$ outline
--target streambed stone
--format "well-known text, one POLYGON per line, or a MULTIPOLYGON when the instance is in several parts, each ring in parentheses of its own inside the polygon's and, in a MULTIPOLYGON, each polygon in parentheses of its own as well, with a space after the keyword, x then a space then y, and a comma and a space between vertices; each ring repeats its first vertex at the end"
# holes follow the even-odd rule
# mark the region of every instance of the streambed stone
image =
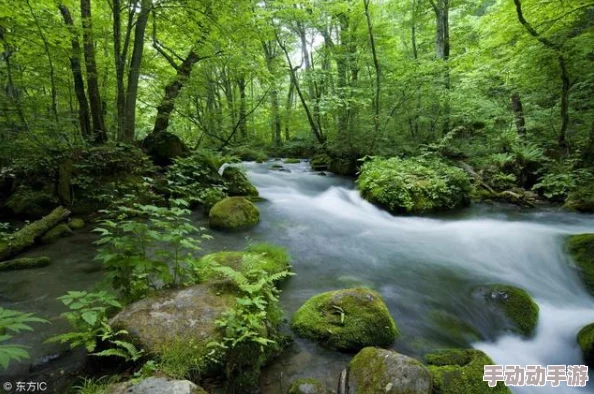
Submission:
POLYGON ((149 377, 135 384, 129 382, 113 385, 108 388, 106 394, 208 394, 205 390, 193 383, 187 380, 173 380, 163 377, 149 377))
POLYGON ((365 288, 355 288, 333 291, 316 295, 304 303, 292 317, 291 327, 296 334, 302 337, 313 340, 329 348, 346 351, 356 351, 368 346, 388 346, 396 339, 398 332, 396 325, 380 295, 375 291, 365 288))
POLYGON ((417 360, 393 351, 378 348, 368 347, 361 350, 350 362, 347 369, 341 375, 338 394, 369 394, 374 393, 397 394, 432 394, 432 378, 428 369, 417 360))
POLYGON ((242 197, 230 197, 218 202, 211 208, 209 215, 209 223, 212 228, 225 229, 237 229, 252 226, 258 223, 260 219, 260 214, 258 209, 253 203, 242 197))

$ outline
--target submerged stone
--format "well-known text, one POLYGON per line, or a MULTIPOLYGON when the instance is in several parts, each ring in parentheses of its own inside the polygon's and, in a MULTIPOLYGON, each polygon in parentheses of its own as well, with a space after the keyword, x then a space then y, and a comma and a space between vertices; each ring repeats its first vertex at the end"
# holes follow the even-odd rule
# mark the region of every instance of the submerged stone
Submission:
POLYGON ((594 323, 591 323, 580 330, 577 336, 577 341, 580 347, 582 353, 583 361, 589 366, 594 368, 594 323))
POLYGON ((209 216, 209 223, 212 228, 227 229, 236 229, 244 227, 252 226, 258 223, 260 219, 259 210, 253 203, 242 197, 229 197, 215 204, 210 211, 209 216))
POLYGON ((310 378, 303 378, 295 381, 290 385, 289 389, 288 394, 330 394, 330 391, 326 390, 325 385, 320 381, 316 379, 310 378))
POLYGON ((589 292, 594 295, 594 234, 579 234, 570 236, 567 243, 568 250, 574 261, 579 269, 579 274, 589 292))
POLYGON ((341 290, 332 291, 314 296, 303 304, 292 317, 291 327, 296 334, 302 337, 316 341, 329 348, 346 351, 356 351, 368 346, 388 346, 396 339, 398 332, 396 325, 380 295, 375 291, 365 288, 353 288, 341 290))
POLYGON ((539 308, 530 295, 525 290, 511 286, 497 285, 480 286, 474 290, 474 294, 481 297, 490 305, 501 311, 512 323, 511 330, 525 337, 529 337, 533 335, 538 322, 539 312, 539 308))
POLYGON ((73 233, 69 226, 63 223, 54 227, 45 233, 40 239, 42 243, 47 244, 52 243, 63 237, 71 235, 73 233))
POLYGON ((350 361, 347 371, 342 373, 339 385, 339 394, 369 394, 374 393, 397 394, 432 394, 432 378, 428 369, 418 361, 414 359, 393 351, 370 347, 365 347, 350 361))
POLYGON ((511 394, 509 388, 505 386, 503 382, 498 382, 496 386, 492 388, 488 386, 488 382, 483 381, 484 365, 492 365, 496 363, 480 350, 470 349, 449 349, 434 352, 426 355, 425 357, 429 365, 429 369, 433 377, 433 394, 511 394))
POLYGON ((0 271, 5 271, 23 269, 42 267, 49 265, 51 261, 49 257, 42 256, 42 257, 21 258, 0 262, 0 271))

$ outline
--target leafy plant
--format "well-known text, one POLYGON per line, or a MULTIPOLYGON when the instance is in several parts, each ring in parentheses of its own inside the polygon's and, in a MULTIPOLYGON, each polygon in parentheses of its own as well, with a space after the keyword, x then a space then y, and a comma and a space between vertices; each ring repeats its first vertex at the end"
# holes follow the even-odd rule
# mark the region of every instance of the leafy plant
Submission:
POLYGON ((110 312, 120 309, 121 305, 113 294, 103 291, 89 293, 85 291, 70 291, 65 295, 58 298, 70 309, 61 315, 69 322, 74 330, 70 332, 58 335, 50 339, 51 342, 69 343, 71 347, 84 346, 87 351, 95 356, 113 356, 120 357, 127 361, 136 361, 143 355, 143 351, 138 349, 132 344, 123 339, 128 333, 124 330, 116 331, 109 325, 108 318, 110 312), (107 349, 96 351, 103 347, 107 349))
POLYGON ((210 239, 208 235, 204 233, 205 229, 194 227, 186 216, 191 212, 183 206, 188 204, 182 200, 171 200, 175 207, 167 208, 137 204, 130 208, 123 206, 118 207, 115 212, 116 220, 106 219, 100 222, 100 227, 94 230, 102 236, 96 243, 100 246, 96 259, 101 261, 107 273, 107 279, 125 302, 137 300, 156 288, 190 284, 198 280, 197 260, 192 256, 192 252, 199 250, 200 239, 210 239))
POLYGON ((44 323, 49 323, 44 319, 36 317, 31 313, 25 313, 8 309, 0 308, 0 364, 6 370, 12 360, 20 361, 28 358, 29 354, 26 346, 15 344, 1 344, 13 338, 10 333, 19 333, 23 331, 33 331, 32 327, 28 324, 33 322, 44 323))

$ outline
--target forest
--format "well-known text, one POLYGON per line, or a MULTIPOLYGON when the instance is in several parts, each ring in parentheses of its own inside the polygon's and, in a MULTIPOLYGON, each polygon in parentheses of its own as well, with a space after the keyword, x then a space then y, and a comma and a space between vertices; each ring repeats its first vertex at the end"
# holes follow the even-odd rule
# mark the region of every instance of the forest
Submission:
POLYGON ((0 381, 4 392, 107 394, 213 393, 236 394, 451 394, 583 392, 594 355, 594 1, 585 0, 0 0, 0 381), (566 365, 562 385, 513 383, 507 373, 492 383, 482 380, 486 365, 566 365))

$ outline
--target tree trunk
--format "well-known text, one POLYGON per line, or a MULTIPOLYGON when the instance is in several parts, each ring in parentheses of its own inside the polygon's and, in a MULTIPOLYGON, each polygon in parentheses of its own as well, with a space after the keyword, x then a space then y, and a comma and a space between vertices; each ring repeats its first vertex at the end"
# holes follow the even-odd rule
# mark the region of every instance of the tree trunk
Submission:
POLYGON ((272 128, 273 132, 272 141, 275 146, 279 146, 282 144, 281 131, 281 123, 279 107, 278 92, 277 88, 273 88, 270 92, 271 102, 271 106, 272 128))
POLYGON ((145 37, 145 32, 151 7, 151 0, 142 0, 140 13, 136 21, 134 36, 134 43, 128 77, 128 84, 125 102, 125 126, 123 140, 127 142, 133 142, 135 134, 135 116, 140 70, 142 62, 145 37))
MULTIPOLYGON (((121 0, 113 0, 112 6, 113 20, 114 52, 114 58, 116 74, 116 107, 117 127, 116 134, 118 140, 125 140, 124 130, 125 128, 125 98, 124 73, 126 58, 126 54, 121 52, 121 12, 122 8, 121 4, 121 0)), ((128 29, 132 28, 129 24, 128 29)))
POLYGON ((246 142, 248 138, 247 124, 246 109, 246 93, 245 91, 246 87, 246 83, 245 76, 241 75, 237 81, 238 86, 240 99, 239 112, 239 128, 241 139, 246 142))
POLYGON ((89 106, 85 92, 84 82, 82 73, 82 69, 80 61, 81 49, 76 33, 72 17, 68 8, 64 5, 60 3, 59 8, 65 23, 71 32, 72 36, 71 40, 72 54, 69 58, 73 77, 75 94, 78 102, 78 117, 82 136, 86 139, 92 138, 91 125, 89 110, 89 106))
POLYGON ((294 85, 291 80, 289 87, 285 109, 285 140, 288 141, 290 140, 290 125, 291 115, 293 104, 294 91, 295 89, 294 85))
POLYGON ((373 62, 375 70, 376 77, 375 82, 375 99, 374 105, 375 109, 374 122, 374 143, 379 133, 380 114, 380 110, 381 74, 381 70, 377 55, 371 19, 369 11, 369 6, 370 0, 363 0, 368 30, 369 38, 372 54, 373 62))
POLYGON ((514 92, 511 97, 512 110, 514 114, 517 131, 520 136, 525 136, 526 132, 525 121, 522 104, 519 93, 514 92))
POLYGON ((84 51, 88 89, 88 93, 90 104, 92 124, 93 136, 94 140, 101 143, 106 142, 108 138, 105 125, 99 88, 93 35, 92 26, 91 4, 90 0, 81 0, 81 12, 83 31, 84 51))
POLYGON ((164 97, 161 103, 157 108, 157 115, 154 127, 152 133, 155 134, 166 131, 169 125, 170 118, 175 105, 175 101, 184 85, 191 73, 194 64, 198 62, 200 58, 192 49, 177 69, 177 74, 174 80, 165 87, 165 92, 164 97))
POLYGON ((450 124, 450 114, 451 110, 449 101, 450 87, 450 75, 448 62, 450 55, 450 44, 449 21, 449 10, 450 0, 429 0, 435 14, 436 20, 436 37, 435 41, 436 47, 436 58, 445 62, 444 86, 446 90, 446 97, 444 107, 443 136, 449 132, 450 124))

